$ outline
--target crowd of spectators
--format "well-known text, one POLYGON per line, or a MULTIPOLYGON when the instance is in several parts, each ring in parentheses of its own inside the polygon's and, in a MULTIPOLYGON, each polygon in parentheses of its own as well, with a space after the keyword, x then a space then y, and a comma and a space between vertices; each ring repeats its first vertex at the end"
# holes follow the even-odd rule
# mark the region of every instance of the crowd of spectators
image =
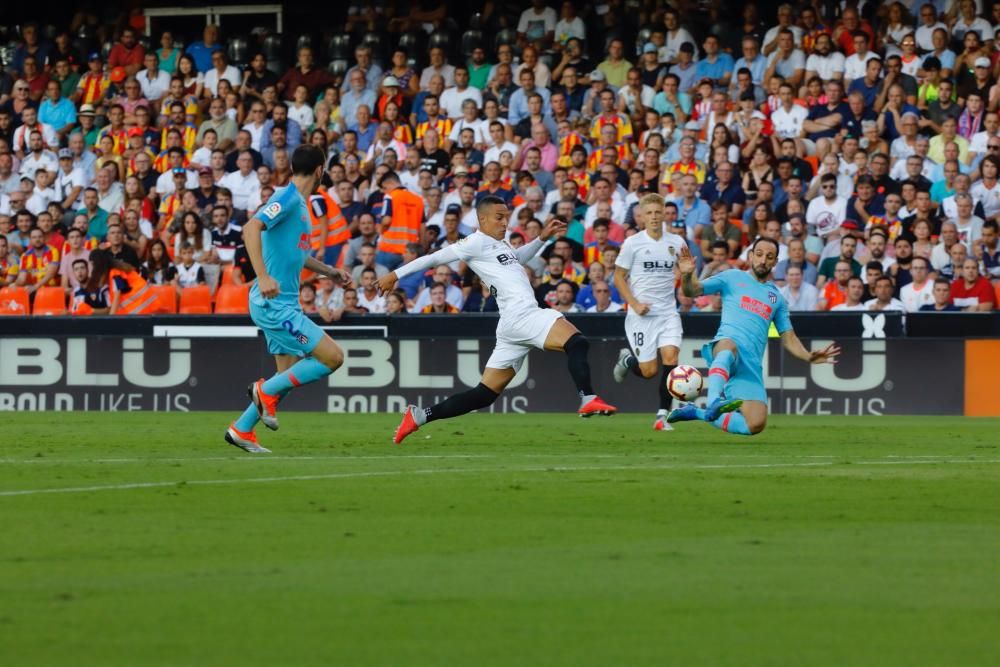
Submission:
MULTIPOLYGON (((670 230, 685 236, 703 277, 745 263, 748 244, 761 235, 780 241, 780 261, 773 275, 793 310, 992 310, 1000 281, 1000 1, 782 4, 773 16, 759 16, 753 2, 711 14, 712 21, 687 22, 689 2, 640 1, 644 26, 626 36, 609 29, 629 4, 616 0, 588 6, 535 0, 511 21, 510 40, 486 33, 463 49, 433 45, 416 58, 403 46, 380 53, 360 39, 346 71, 318 63, 313 47, 303 46, 286 72, 270 71, 264 53, 253 53, 244 67, 230 62, 217 26, 208 25, 198 40, 183 45, 169 31, 157 36, 158 48, 145 48, 134 25, 119 29, 109 52, 76 53, 64 32, 50 42, 36 23, 22 25, 19 43, 0 73, 0 286, 61 286, 69 298, 97 289, 87 259, 96 248, 114 262, 129 264, 148 282, 186 287, 253 280, 239 227, 290 178, 289 153, 306 142, 328 154, 324 186, 311 203, 315 255, 351 270, 357 286, 347 289, 310 276, 301 287, 302 308, 333 321, 346 312, 450 313, 497 310, 489 289, 460 262, 404 281, 394 295, 378 295, 374 281, 403 262, 459 241, 476 229, 475 203, 488 193, 506 199, 512 209, 510 245, 529 242, 553 215, 568 223, 567 233, 526 266, 540 304, 568 312, 616 313, 625 307, 612 282, 618 248, 625 238, 644 229, 635 204, 648 191, 666 196, 670 230)), ((429 1, 393 15, 382 2, 351 1, 345 32, 384 29, 391 45, 408 31, 433 33, 443 22, 442 5, 429 1)), ((684 311, 716 310, 718 300, 678 298, 684 311)))

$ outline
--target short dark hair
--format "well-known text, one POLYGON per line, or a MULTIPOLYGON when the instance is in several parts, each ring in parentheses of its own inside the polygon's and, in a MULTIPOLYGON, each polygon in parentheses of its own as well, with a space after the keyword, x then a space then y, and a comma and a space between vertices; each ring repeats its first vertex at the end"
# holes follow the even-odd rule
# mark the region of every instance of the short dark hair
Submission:
POLYGON ((310 144, 305 144, 297 147, 292 154, 291 165, 293 175, 308 176, 312 176, 315 172, 317 168, 322 168, 325 161, 325 157, 319 148, 310 144))
POLYGON ((506 201, 499 197, 492 195, 486 195, 476 206, 477 216, 481 215, 484 209, 489 206, 501 205, 506 206, 506 201))
POLYGON ((776 251, 780 251, 780 247, 778 241, 768 237, 761 236, 754 240, 755 241, 751 244, 750 251, 751 253, 755 251, 756 247, 762 242, 766 243, 770 243, 774 245, 776 251))

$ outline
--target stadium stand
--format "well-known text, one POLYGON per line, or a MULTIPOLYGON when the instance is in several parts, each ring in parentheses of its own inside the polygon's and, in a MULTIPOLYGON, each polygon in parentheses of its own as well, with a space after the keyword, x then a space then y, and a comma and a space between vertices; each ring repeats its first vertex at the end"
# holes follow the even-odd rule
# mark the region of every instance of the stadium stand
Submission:
MULTIPOLYGON (((75 275, 73 263, 99 248, 136 267, 159 295, 157 312, 244 313, 249 267, 240 228, 290 178, 289 153, 302 142, 320 146, 328 157, 321 199, 342 214, 344 229, 317 217, 312 223, 333 232, 324 248, 314 233, 314 251, 352 270, 370 261, 380 276, 384 265, 366 256, 365 245, 380 247, 381 175, 396 170, 405 188, 424 200, 423 224, 407 253, 416 256, 456 242, 476 229, 475 201, 490 192, 510 202, 514 245, 532 239, 547 219, 559 214, 569 223, 564 244, 551 244, 527 269, 543 305, 556 306, 554 284, 560 278, 589 286, 589 265, 601 262, 610 281, 616 246, 644 228, 634 209, 643 194, 657 191, 677 206, 671 230, 685 236, 702 272, 743 265, 747 245, 760 235, 777 237, 782 255, 774 277, 790 302, 805 309, 993 309, 1000 300, 1000 49, 1000 2, 799 3, 733 12, 727 3, 649 0, 594 3, 410 3, 355 0, 319 24, 294 16, 284 20, 284 35, 260 26, 228 33, 192 19, 183 30, 148 33, 141 9, 105 22, 87 14, 57 24, 48 12, 0 32, 0 314, 59 315, 77 303, 98 303, 109 276, 75 275), (883 274, 892 278, 894 299, 876 298, 873 281, 883 274), (561 277, 548 275, 548 259, 556 251, 565 253, 561 277), (945 304, 934 300, 936 278, 953 282, 945 304), (861 299, 846 299, 852 273, 865 283, 861 299), (719 259, 708 254, 717 240, 727 245, 719 259), (978 274, 966 274, 964 259, 975 259, 978 274)), ((461 262, 451 267, 449 303, 464 312, 496 310, 496 302, 461 262)), ((420 312, 438 275, 428 275, 403 286, 406 311, 420 312)), ((343 291, 316 284, 318 313, 342 308, 343 291)), ((712 302, 679 298, 682 311, 712 310, 712 302)), ((587 309, 593 291, 576 288, 578 307, 587 309)))

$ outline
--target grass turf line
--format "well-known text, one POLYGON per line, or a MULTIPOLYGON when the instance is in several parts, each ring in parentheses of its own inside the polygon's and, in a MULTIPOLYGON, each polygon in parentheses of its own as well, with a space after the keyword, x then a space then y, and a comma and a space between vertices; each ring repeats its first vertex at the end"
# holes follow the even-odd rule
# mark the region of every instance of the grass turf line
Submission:
POLYGON ((273 457, 249 457, 221 442, 228 414, 9 414, 0 424, 0 491, 165 482, 166 487, 0 498, 0 661, 19 665, 337 664, 354 665, 477 663, 485 665, 732 664, 991 664, 1000 645, 995 629, 1000 625, 1000 470, 996 420, 865 418, 775 418, 764 436, 737 439, 700 424, 681 424, 674 433, 654 433, 648 415, 584 421, 569 415, 476 415, 426 426, 399 448, 388 443, 398 416, 284 414, 280 433, 260 432, 273 457), (247 485, 238 480, 263 477, 386 474, 247 485), (194 485, 195 480, 233 480, 232 484, 194 485))

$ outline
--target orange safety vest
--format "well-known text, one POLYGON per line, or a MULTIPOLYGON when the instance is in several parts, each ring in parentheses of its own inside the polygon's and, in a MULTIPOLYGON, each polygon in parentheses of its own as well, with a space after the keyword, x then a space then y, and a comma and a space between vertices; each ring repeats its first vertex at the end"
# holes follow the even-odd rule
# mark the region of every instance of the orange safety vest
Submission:
POLYGON ((79 298, 74 298, 71 307, 70 313, 77 316, 88 315, 93 315, 93 308, 87 303, 83 297, 79 298))
POLYGON ((157 301, 157 295, 149 288, 148 284, 137 271, 124 272, 118 269, 112 269, 109 273, 109 301, 113 302, 115 296, 118 291, 115 281, 115 277, 122 277, 128 284, 131 290, 123 293, 116 314, 122 315, 131 314, 147 314, 151 312, 157 301))
POLYGON ((390 219, 389 227, 382 232, 376 250, 383 252, 402 255, 408 243, 416 243, 420 241, 420 229, 424 216, 424 203, 423 198, 401 187, 385 195, 384 210, 389 212, 386 217, 390 219))
MULTIPOLYGON (((350 238, 350 231, 338 205, 333 199, 326 188, 322 186, 317 190, 317 195, 322 196, 325 202, 327 211, 326 222, 326 236, 325 247, 330 247, 347 242, 350 238)), ((322 235, 323 225, 322 220, 315 215, 310 205, 309 212, 311 223, 311 244, 314 251, 320 251, 319 243, 322 235)))

